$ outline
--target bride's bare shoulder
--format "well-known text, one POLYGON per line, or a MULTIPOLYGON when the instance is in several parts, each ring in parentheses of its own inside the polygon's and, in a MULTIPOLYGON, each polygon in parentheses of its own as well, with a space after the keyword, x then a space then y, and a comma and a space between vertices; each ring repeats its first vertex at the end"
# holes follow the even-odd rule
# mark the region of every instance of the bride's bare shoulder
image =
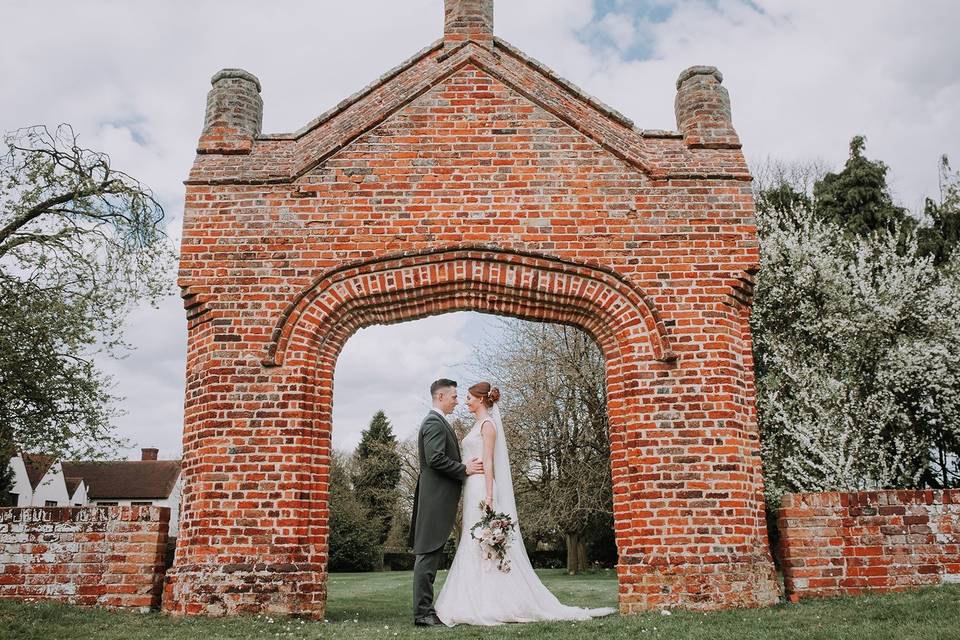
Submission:
POLYGON ((477 422, 478 423, 482 432, 484 425, 489 425, 492 429, 495 434, 497 429, 496 424, 491 417, 487 417, 477 422))

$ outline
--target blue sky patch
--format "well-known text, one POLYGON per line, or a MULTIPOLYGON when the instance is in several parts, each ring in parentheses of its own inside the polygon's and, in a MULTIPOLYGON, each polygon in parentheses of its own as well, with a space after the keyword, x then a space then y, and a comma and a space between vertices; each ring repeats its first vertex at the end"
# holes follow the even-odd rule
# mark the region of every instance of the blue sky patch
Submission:
MULTIPOLYGON (((690 2, 694 0, 594 0, 593 18, 590 24, 577 33, 579 39, 595 50, 616 52, 620 58, 626 61, 652 59, 655 43, 647 32, 650 26, 662 23, 670 19, 682 1, 690 2), (617 27, 622 27, 623 31, 619 38, 616 36, 617 27), (629 24, 623 25, 617 23, 622 21, 629 24)), ((696 0, 700 5, 708 7, 719 14, 724 12, 723 4, 731 4, 722 0, 696 0)), ((734 0, 760 14, 766 14, 760 5, 754 0, 734 0)))
POLYGON ((107 120, 100 123, 100 127, 108 126, 120 129, 126 129, 130 134, 132 140, 140 146, 145 147, 149 145, 149 135, 147 131, 147 125, 144 118, 139 116, 133 116, 131 117, 107 120))
POLYGON ((624 60, 642 60, 652 58, 653 44, 643 33, 645 24, 656 24, 666 21, 674 13, 675 3, 662 0, 594 0, 594 14, 592 22, 577 34, 579 39, 594 49, 616 51, 624 60), (612 32, 609 24, 604 24, 604 20, 616 20, 629 21, 630 25, 624 25, 627 32, 632 31, 632 37, 627 41, 616 38, 612 32))

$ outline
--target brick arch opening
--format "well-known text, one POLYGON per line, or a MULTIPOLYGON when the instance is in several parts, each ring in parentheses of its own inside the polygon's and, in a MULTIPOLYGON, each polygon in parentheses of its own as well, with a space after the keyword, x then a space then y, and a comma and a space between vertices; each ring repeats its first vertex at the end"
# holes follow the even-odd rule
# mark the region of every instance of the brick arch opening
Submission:
MULTIPOLYGON (((629 434, 642 432, 651 419, 652 407, 645 404, 643 397, 656 392, 651 383, 658 371, 669 371, 675 358, 664 323, 640 290, 615 273, 602 268, 529 253, 479 247, 457 247, 389 257, 338 268, 322 276, 294 298, 280 316, 261 364, 285 372, 299 404, 309 409, 310 455, 303 458, 304 472, 311 480, 307 538, 311 541, 308 565, 318 569, 328 561, 329 461, 332 446, 333 380, 338 356, 351 336, 367 326, 395 324, 458 311, 473 311, 528 320, 572 325, 587 332, 597 341, 606 359, 609 431, 615 511, 626 513, 623 503, 629 488, 626 448, 629 434)), ((326 573, 317 573, 313 578, 325 597, 326 573)), ((629 544, 622 538, 617 546, 629 544)))

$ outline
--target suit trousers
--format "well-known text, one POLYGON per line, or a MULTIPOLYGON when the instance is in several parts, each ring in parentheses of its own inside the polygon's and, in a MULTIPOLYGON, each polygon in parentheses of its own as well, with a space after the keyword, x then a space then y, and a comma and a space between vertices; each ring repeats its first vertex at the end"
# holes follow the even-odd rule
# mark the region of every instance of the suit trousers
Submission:
POLYGON ((414 607, 414 618, 419 619, 435 614, 433 586, 437 572, 444 556, 444 547, 442 546, 434 551, 423 554, 417 554, 415 559, 413 583, 414 607))

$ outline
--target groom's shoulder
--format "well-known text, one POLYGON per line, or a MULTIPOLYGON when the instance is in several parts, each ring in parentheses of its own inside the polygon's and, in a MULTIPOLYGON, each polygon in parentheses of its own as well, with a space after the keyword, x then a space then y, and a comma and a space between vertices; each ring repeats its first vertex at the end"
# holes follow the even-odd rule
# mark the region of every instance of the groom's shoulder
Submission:
POLYGON ((442 426, 443 422, 441 417, 434 411, 429 411, 423 419, 421 423, 421 428, 425 427, 431 424, 437 424, 442 426))

